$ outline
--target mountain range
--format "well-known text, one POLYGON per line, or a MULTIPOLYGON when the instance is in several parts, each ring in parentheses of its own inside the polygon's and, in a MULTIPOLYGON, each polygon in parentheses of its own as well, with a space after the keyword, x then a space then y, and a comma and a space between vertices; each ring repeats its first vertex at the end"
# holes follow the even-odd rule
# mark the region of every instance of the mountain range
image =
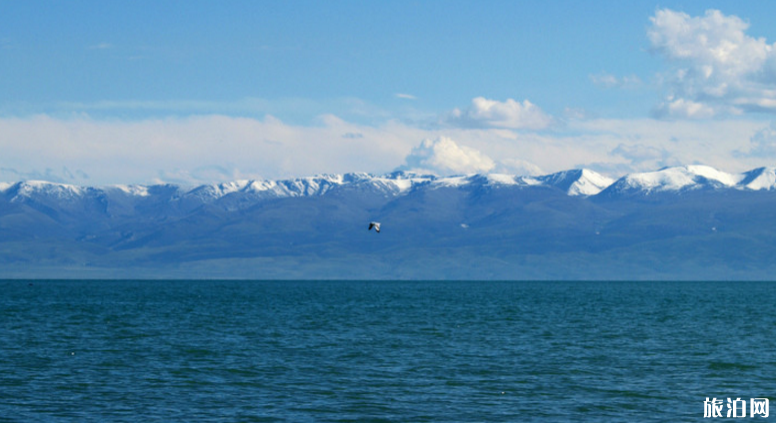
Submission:
POLYGON ((278 180, 255 180, 186 187, 166 184, 87 187, 38 181, 0 183, 0 278, 235 278, 258 279, 490 279, 770 280, 776 269, 776 168, 761 168, 734 175, 706 166, 683 166, 627 175, 615 180, 583 168, 541 176, 486 174, 445 177, 405 172, 377 175, 358 173, 278 180), (366 231, 370 221, 381 221, 382 232, 366 231))

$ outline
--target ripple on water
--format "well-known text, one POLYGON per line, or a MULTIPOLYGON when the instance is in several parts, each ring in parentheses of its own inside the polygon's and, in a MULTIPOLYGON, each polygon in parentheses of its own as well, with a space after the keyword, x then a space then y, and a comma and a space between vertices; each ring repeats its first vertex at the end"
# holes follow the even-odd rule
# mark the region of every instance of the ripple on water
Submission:
POLYGON ((0 362, 0 392, 14 392, 0 399, 0 421, 110 421, 114 422, 237 421, 293 422, 554 421, 672 421, 702 418, 704 397, 763 397, 776 390, 776 324, 776 292, 769 284, 705 283, 400 282, 98 281, 37 281, 33 286, 17 281, 0 281, 0 345, 5 356, 0 362), (732 307, 722 306, 743 291, 749 300, 732 307))

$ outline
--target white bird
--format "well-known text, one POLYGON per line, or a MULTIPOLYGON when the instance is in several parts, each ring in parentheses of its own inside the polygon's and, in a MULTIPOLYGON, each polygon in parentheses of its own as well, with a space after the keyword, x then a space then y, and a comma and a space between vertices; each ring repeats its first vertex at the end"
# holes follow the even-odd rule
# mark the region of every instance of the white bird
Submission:
POLYGON ((380 233, 380 223, 378 222, 370 222, 368 229, 369 230, 370 230, 374 228, 377 233, 380 233))

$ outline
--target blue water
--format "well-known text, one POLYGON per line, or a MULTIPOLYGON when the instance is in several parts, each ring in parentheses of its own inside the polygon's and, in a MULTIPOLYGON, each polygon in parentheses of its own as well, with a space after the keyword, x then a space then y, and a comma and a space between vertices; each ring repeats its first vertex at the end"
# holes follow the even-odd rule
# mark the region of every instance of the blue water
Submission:
POLYGON ((372 422, 597 422, 702 421, 705 398, 776 398, 776 283, 492 282, 391 282, 111 281, 0 281, 0 422, 372 422))

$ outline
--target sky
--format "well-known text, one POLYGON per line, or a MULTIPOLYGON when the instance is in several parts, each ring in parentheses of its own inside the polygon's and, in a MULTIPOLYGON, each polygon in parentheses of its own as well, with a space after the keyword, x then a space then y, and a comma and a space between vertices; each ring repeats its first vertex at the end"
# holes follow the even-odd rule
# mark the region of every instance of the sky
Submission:
POLYGON ((712 1, 402 1, 72 1, 0 1, 0 181, 38 180, 85 185, 173 183, 191 185, 246 179, 275 179, 350 172, 386 173, 399 169, 441 174, 498 173, 537 175, 586 167, 612 177, 670 166, 705 164, 733 173, 776 164, 776 27, 772 24, 776 3, 761 1, 732 2, 712 1))

